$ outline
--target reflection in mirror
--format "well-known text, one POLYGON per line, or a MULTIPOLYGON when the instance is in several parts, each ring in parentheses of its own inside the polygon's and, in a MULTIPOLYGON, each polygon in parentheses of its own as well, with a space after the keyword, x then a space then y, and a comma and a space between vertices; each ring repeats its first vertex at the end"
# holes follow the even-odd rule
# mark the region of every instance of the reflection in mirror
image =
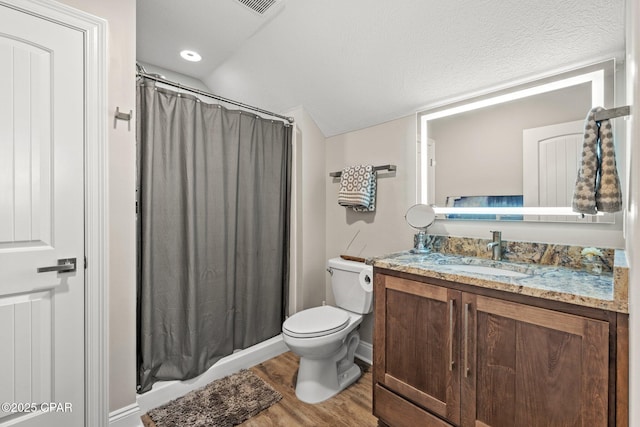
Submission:
POLYGON ((435 219, 435 212, 431 206, 423 204, 416 204, 409 208, 405 216, 406 222, 413 228, 420 231, 414 236, 414 248, 409 252, 414 253, 418 253, 425 254, 430 252, 426 245, 426 231, 428 227, 432 225, 435 219))
POLYGON ((581 154, 585 117, 593 106, 614 107, 614 94, 615 60, 610 60, 460 102, 424 111, 418 114, 421 145, 428 148, 420 153, 419 184, 421 202, 434 205, 436 213, 447 219, 521 220, 600 222, 613 222, 613 214, 581 217, 571 211, 571 200, 581 154))

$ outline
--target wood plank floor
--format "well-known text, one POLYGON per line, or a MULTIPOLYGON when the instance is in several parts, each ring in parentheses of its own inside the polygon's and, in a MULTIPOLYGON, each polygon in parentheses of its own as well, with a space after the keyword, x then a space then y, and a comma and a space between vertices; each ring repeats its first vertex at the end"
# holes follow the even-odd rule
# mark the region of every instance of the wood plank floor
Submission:
POLYGON ((299 401, 295 395, 296 376, 299 358, 291 352, 287 352, 250 369, 283 395, 282 400, 241 424, 244 427, 299 426, 324 426, 367 427, 377 426, 377 418, 372 415, 372 374, 369 366, 365 365, 362 376, 358 381, 336 396, 318 404, 309 404, 299 401))
MULTIPOLYGON (((377 427, 377 419, 372 414, 372 376, 371 367, 363 362, 357 361, 363 371, 361 378, 342 392, 332 398, 318 404, 309 404, 299 401, 295 395, 295 388, 299 357, 289 351, 249 369, 268 383, 284 397, 280 401, 240 425, 244 427, 314 427, 318 426, 345 427, 377 427)), ((141 417, 145 427, 155 427, 155 423, 146 414, 141 417)))

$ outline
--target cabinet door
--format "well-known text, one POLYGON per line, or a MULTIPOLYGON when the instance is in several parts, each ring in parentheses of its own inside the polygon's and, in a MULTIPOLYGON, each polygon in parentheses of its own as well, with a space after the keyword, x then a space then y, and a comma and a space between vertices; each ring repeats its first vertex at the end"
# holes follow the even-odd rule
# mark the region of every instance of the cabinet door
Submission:
POLYGON ((376 275, 375 309, 374 372, 374 381, 455 424, 460 422, 459 334, 458 327, 461 293, 445 288, 414 281, 383 275, 376 275))
POLYGON ((524 426, 606 426, 608 419, 608 323, 591 319, 491 298, 464 293, 462 297, 462 426, 484 426, 501 427, 524 426))

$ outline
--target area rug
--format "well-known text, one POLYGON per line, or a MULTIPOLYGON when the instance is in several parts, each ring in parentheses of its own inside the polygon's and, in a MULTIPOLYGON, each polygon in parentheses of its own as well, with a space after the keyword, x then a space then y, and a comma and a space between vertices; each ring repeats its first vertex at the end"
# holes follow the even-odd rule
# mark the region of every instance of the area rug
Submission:
POLYGON ((282 395, 276 391, 267 383, 251 371, 246 369, 234 374, 215 381, 202 388, 191 392, 184 396, 148 412, 148 416, 154 423, 156 427, 201 426, 231 427, 240 424, 265 409, 282 399, 282 395))

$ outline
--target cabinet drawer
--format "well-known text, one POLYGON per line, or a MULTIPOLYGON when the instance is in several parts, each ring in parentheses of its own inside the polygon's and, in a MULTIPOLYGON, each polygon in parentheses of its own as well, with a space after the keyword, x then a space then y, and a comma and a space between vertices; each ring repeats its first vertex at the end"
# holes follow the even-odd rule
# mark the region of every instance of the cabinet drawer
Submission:
POLYGON ((374 415, 391 427, 413 427, 417 426, 438 427, 453 427, 452 425, 434 416, 400 397, 377 384, 374 385, 374 400, 375 404, 374 415))

